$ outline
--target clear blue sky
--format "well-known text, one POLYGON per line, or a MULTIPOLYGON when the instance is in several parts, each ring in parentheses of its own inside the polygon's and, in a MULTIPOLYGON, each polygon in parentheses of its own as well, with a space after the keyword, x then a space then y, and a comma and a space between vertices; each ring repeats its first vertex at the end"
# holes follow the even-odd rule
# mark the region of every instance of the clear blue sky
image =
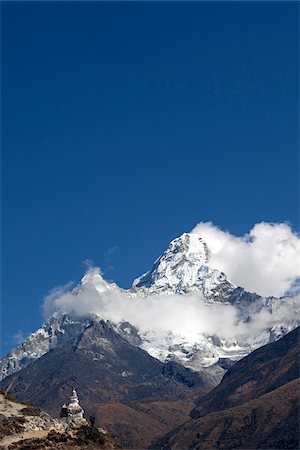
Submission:
POLYGON ((13 336, 20 330, 26 333, 35 330, 42 322, 40 311, 41 299, 49 289, 72 280, 79 281, 84 269, 82 261, 89 258, 102 268, 106 277, 125 287, 138 275, 149 268, 171 239, 193 228, 197 222, 211 220, 220 227, 238 235, 244 234, 258 221, 288 221, 298 229, 298 199, 299 15, 297 2, 120 2, 19 2, 2 2, 2 297, 3 352, 14 345, 13 336))

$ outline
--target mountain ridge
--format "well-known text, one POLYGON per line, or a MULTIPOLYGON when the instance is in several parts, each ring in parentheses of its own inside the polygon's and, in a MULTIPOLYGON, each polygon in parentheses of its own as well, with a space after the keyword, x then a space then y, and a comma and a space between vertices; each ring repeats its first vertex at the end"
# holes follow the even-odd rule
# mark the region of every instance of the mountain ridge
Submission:
POLYGON ((133 281, 132 290, 142 291, 145 287, 148 293, 173 293, 177 294, 190 293, 196 291, 206 298, 211 298, 223 296, 223 298, 227 297, 233 291, 235 287, 232 283, 228 281, 225 274, 215 269, 210 268, 207 264, 209 260, 209 250, 204 240, 196 234, 192 233, 183 233, 181 236, 171 241, 167 249, 154 263, 152 268, 147 272, 133 281), (203 283, 204 279, 207 282, 203 283))
MULTIPOLYGON (((176 361, 195 370, 201 370, 205 367, 219 364, 219 381, 224 372, 222 368, 225 360, 237 360, 256 348, 279 338, 297 326, 297 300, 292 297, 277 299, 272 297, 266 298, 247 292, 242 288, 234 286, 223 273, 209 267, 209 249, 202 238, 192 233, 186 233, 170 242, 167 249, 155 262, 151 270, 134 281, 132 287, 127 290, 119 288, 116 284, 106 282, 95 268, 88 271, 71 293, 75 297, 85 290, 92 292, 94 296, 108 296, 108 302, 116 296, 121 296, 133 302, 137 299, 147 299, 154 295, 163 303, 165 296, 195 296, 208 306, 221 304, 235 307, 241 324, 251 323, 252 318, 263 309, 272 314, 274 310, 278 316, 273 324, 258 334, 237 342, 233 340, 226 341, 219 335, 201 333, 192 340, 185 335, 174 334, 171 330, 142 330, 125 320, 113 324, 119 333, 131 343, 140 347, 162 361, 176 361), (278 309, 288 301, 287 307, 295 311, 293 319, 287 319, 278 309)), ((37 331, 33 333, 18 347, 10 351, 0 362, 0 379, 18 371, 53 348, 60 347, 83 331, 90 324, 103 318, 102 314, 90 314, 81 315, 74 312, 60 311, 53 314, 37 331)))
POLYGON ((97 422, 117 436, 121 445, 125 443, 130 448, 144 448, 154 436, 160 435, 186 420, 193 405, 193 398, 207 392, 212 386, 207 383, 207 379, 202 379, 201 375, 174 362, 163 363, 152 357, 145 351, 127 342, 110 323, 101 320, 90 325, 78 336, 61 347, 53 349, 18 372, 7 377, 0 383, 3 389, 13 393, 17 399, 35 404, 56 417, 69 392, 74 388, 80 393, 80 403, 84 409, 86 417, 94 414, 97 422), (140 420, 146 430, 142 434, 140 420), (152 411, 156 411, 160 418, 156 418, 152 411), (124 421, 128 423, 124 433, 124 421))
POLYGON ((258 349, 235 364, 225 375, 221 383, 206 395, 196 402, 196 406, 191 413, 191 419, 170 432, 164 437, 159 439, 150 446, 151 449, 159 449, 172 450, 176 448, 193 449, 257 449, 261 448, 270 449, 299 449, 299 389, 300 385, 299 370, 299 327, 277 341, 262 347, 258 349))

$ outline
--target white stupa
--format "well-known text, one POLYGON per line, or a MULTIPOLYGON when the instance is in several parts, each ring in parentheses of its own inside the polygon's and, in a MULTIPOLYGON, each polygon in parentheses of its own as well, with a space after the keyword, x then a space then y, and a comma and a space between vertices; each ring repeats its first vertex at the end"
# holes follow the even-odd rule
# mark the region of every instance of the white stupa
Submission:
POLYGON ((70 399, 70 402, 68 406, 64 404, 61 409, 60 417, 65 417, 69 419, 70 420, 75 421, 84 419, 84 412, 83 408, 79 405, 79 401, 77 393, 75 389, 73 389, 72 392, 70 399))

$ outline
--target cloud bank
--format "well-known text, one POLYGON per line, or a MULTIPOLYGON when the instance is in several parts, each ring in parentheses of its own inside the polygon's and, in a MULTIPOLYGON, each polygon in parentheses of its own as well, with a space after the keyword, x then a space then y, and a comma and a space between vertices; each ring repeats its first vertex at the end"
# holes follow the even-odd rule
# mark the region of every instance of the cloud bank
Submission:
POLYGON ((261 332, 283 318, 289 322, 293 321, 297 304, 296 297, 287 302, 281 302, 271 311, 267 308, 258 309, 252 316, 251 320, 244 322, 239 310, 232 305, 221 303, 208 304, 197 295, 161 295, 153 294, 146 297, 132 297, 112 284, 107 283, 103 278, 99 268, 90 268, 86 273, 80 285, 72 289, 68 286, 53 290, 44 300, 44 313, 46 317, 56 312, 67 313, 78 316, 85 316, 91 314, 95 314, 114 323, 118 323, 124 320, 129 322, 143 332, 151 331, 170 331, 176 335, 184 336, 190 341, 196 341, 199 334, 211 336, 216 335, 222 338, 231 340, 248 337, 261 332))
MULTIPOLYGON (((299 315, 299 296, 273 301, 259 299, 255 305, 251 304, 251 318, 247 317, 249 312, 229 304, 219 303, 208 304, 198 295, 162 295, 152 294, 146 297, 134 295, 103 279, 100 268, 89 267, 79 285, 73 288, 69 284, 64 287, 54 289, 45 297, 43 307, 44 315, 48 317, 55 312, 66 313, 78 316, 94 314, 114 323, 118 323, 124 320, 129 322, 143 332, 158 331, 171 332, 176 335, 183 336, 191 342, 196 342, 199 334, 209 336, 216 335, 226 340, 245 343, 276 325, 280 328, 282 321, 293 329, 296 325, 295 321, 299 315)), ((209 265, 224 272, 230 280, 248 290, 266 296, 281 296, 288 290, 295 295, 299 286, 298 282, 300 275, 300 238, 287 224, 260 223, 255 225, 249 233, 241 237, 222 231, 211 223, 199 223, 193 231, 201 236, 207 243, 210 255, 209 265)))
POLYGON ((262 222, 257 224, 244 236, 238 237, 223 231, 210 222, 201 222, 191 231, 202 237, 208 245, 210 256, 208 264, 212 267, 224 272, 235 285, 240 286, 251 292, 255 292, 263 296, 283 296, 286 292, 299 293, 300 289, 299 281, 300 275, 300 236, 294 232, 288 224, 284 223, 279 224, 262 222))

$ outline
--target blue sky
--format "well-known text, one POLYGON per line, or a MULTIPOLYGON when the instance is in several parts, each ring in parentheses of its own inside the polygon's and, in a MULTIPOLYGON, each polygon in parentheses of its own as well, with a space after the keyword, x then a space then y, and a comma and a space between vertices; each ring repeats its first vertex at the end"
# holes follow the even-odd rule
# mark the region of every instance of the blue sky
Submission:
POLYGON ((276 222, 289 221, 295 229, 299 228, 298 208, 299 86, 299 15, 297 2, 57 2, 2 2, 2 275, 2 330, 3 352, 14 345, 13 337, 21 330, 25 333, 35 330, 42 321, 40 307, 42 297, 55 286, 80 279, 84 270, 83 260, 90 259, 103 269, 105 277, 126 288, 134 278, 146 270, 174 237, 192 229, 199 221, 210 221, 240 236, 261 220, 276 222))

